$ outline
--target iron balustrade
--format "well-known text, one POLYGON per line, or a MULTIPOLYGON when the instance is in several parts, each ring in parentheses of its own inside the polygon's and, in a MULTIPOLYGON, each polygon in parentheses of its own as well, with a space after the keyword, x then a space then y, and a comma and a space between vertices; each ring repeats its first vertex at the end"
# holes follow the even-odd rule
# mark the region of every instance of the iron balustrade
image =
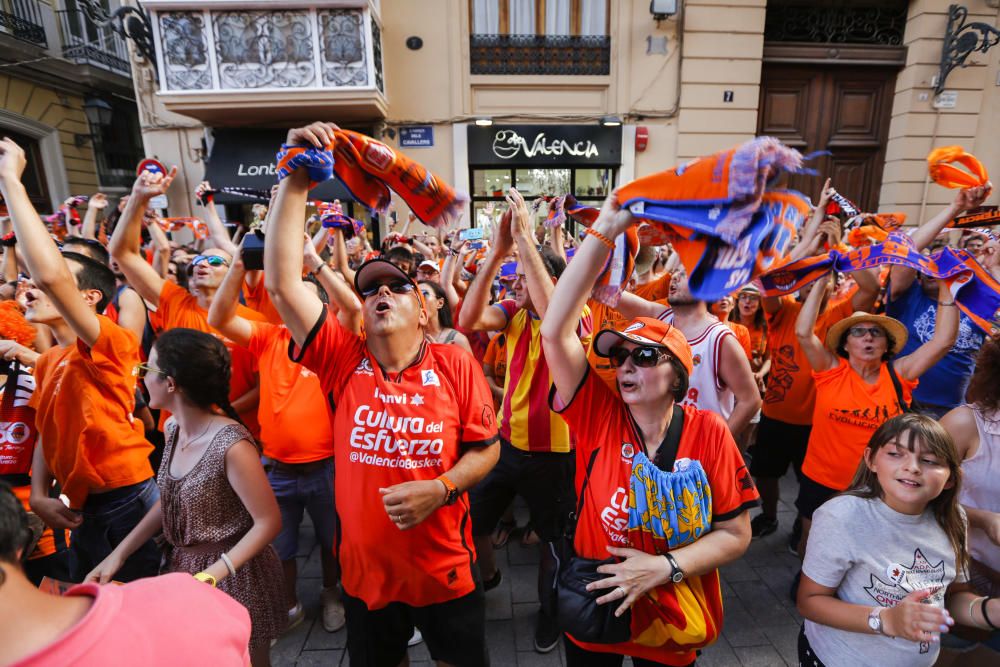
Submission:
POLYGON ((128 57, 128 50, 124 40, 108 26, 98 26, 79 10, 57 10, 62 38, 62 51, 65 58, 79 64, 93 65, 127 77, 131 77, 131 70, 128 57))
POLYGON ((610 71, 610 37, 602 35, 524 35, 472 34, 470 38, 471 74, 536 75, 608 75, 610 71))
POLYGON ((38 0, 0 0, 0 33, 7 33, 17 38, 44 48, 48 46, 43 21, 42 9, 38 0))

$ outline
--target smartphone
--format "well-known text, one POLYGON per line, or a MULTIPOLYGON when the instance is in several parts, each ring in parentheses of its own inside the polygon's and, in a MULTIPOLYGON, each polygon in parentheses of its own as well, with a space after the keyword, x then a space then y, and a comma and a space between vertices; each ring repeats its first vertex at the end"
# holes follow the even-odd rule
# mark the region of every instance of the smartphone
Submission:
POLYGON ((483 239, 485 232, 484 228, 476 227, 478 228, 472 228, 462 229, 459 233, 459 239, 465 241, 483 239))
POLYGON ((481 240, 475 240, 467 244, 469 248, 478 250, 485 247, 485 242, 481 240))

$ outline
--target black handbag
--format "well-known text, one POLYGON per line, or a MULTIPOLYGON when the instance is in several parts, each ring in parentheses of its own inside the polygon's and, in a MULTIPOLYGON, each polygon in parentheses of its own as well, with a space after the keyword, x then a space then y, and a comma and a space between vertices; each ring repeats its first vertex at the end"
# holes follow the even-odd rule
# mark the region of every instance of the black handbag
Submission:
MULTIPOLYGON (((596 571, 599 566, 619 562, 615 557, 599 560, 580 557, 575 553, 573 542, 577 520, 580 514, 591 472, 600 448, 591 454, 579 495, 576 512, 567 522, 566 529, 560 540, 549 545, 554 559, 554 573, 553 580, 555 615, 558 626, 577 640, 589 643, 609 644, 627 642, 631 636, 631 609, 618 617, 614 615, 620 603, 614 602, 598 605, 596 599, 610 592, 606 589, 587 591, 586 585, 609 576, 596 571)), ((667 458, 672 462, 675 457, 683 425, 683 412, 678 406, 674 406, 674 412, 669 429, 657 453, 656 459, 667 458)))

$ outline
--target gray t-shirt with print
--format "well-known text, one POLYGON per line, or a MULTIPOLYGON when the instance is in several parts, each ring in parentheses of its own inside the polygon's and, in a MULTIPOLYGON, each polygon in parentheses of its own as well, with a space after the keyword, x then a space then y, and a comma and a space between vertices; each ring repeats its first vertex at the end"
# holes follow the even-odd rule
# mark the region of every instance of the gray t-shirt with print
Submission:
MULTIPOLYGON (((864 499, 853 496, 838 496, 823 504, 814 514, 802 570, 805 575, 822 586, 837 589, 836 596, 845 602, 869 606, 893 607, 911 592, 929 588, 940 588, 930 599, 929 603, 942 608, 946 588, 956 578, 955 557, 950 541, 929 510, 918 516, 896 512, 879 499, 864 499)), ((869 664, 884 667, 917 667, 934 665, 941 645, 936 642, 916 642, 867 633, 849 632, 805 620, 805 633, 816 656, 828 667, 869 664)))

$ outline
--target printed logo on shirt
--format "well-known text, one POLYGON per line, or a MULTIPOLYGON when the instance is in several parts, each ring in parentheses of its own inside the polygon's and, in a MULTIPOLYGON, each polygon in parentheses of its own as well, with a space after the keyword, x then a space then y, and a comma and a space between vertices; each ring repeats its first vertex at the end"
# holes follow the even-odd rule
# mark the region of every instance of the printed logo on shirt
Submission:
POLYGON ((386 404, 402 404, 404 405, 409 403, 409 395, 405 394, 393 395, 395 394, 387 394, 379 390, 379 388, 375 386, 374 393, 374 398, 381 401, 386 404))
POLYGON ((623 333, 629 333, 641 329, 645 327, 645 325, 641 323, 635 323, 624 329, 623 333))
POLYGON ((634 456, 635 452, 635 446, 631 443, 623 443, 621 453, 622 459, 627 461, 631 461, 634 456))
POLYGON ((897 406, 880 405, 873 408, 855 409, 851 410, 845 409, 831 409, 827 418, 835 422, 847 424, 873 430, 877 428, 891 417, 899 413, 897 406))
POLYGON ((800 371, 800 366, 794 362, 794 347, 790 345, 781 345, 772 359, 772 368, 768 378, 764 401, 766 403, 779 403, 783 402, 787 393, 794 383, 795 374, 800 371))
POLYGON ((605 531, 611 540, 622 545, 627 545, 627 537, 626 532, 628 528, 628 490, 619 486, 610 500, 610 504, 601 511, 600 518, 605 527, 605 531))
POLYGON ((414 468, 435 467, 440 465, 444 442, 440 436, 444 430, 444 421, 429 421, 423 417, 394 415, 381 408, 363 404, 358 406, 354 415, 354 426, 349 437, 350 446, 359 451, 350 453, 350 462, 389 468, 414 468))
POLYGON ((369 360, 367 357, 361 359, 358 365, 354 371, 355 376, 359 374, 373 376, 374 374, 373 369, 369 360))
POLYGON ((693 366, 697 366, 701 364, 702 360, 702 358, 700 354, 695 354, 693 357, 692 362, 693 366))
POLYGON ((494 428, 494 421, 495 415, 492 406, 484 405, 481 418, 483 427, 486 429, 490 429, 494 428))
POLYGON ((433 369, 426 369, 421 371, 422 386, 440 386, 439 378, 433 369))
MULTIPOLYGON (((938 589, 927 599, 926 604, 942 604, 945 592, 944 588, 945 568, 943 560, 936 564, 931 564, 918 547, 914 552, 912 565, 907 567, 899 563, 890 563, 886 570, 887 583, 874 574, 870 574, 871 585, 863 589, 882 607, 893 607, 899 604, 901 600, 914 591, 929 589, 938 589)), ((927 642, 920 642, 920 654, 928 653, 931 645, 927 642)))

